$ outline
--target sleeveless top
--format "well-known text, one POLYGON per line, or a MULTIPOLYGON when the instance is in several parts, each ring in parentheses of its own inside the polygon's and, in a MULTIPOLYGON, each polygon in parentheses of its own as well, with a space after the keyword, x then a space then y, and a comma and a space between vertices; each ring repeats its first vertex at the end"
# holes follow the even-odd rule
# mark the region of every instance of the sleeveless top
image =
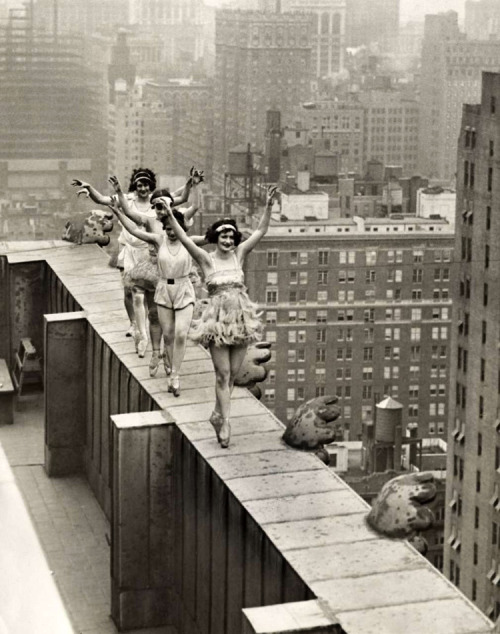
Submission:
POLYGON ((206 277, 206 284, 209 295, 211 295, 219 291, 232 287, 244 288, 244 273, 237 259, 236 255, 234 251, 230 254, 233 256, 234 266, 233 268, 225 269, 217 269, 216 260, 213 253, 210 254, 211 259, 214 267, 214 271, 206 277))
POLYGON ((192 260, 190 255, 186 248, 178 241, 179 249, 174 255, 170 251, 168 247, 168 239, 165 235, 157 253, 159 273, 161 277, 165 279, 176 279, 188 276, 191 270, 192 264, 192 260))
MULTIPOLYGON (((148 247, 148 243, 147 243, 131 234, 124 226, 118 239, 118 242, 123 245, 127 245, 130 247, 144 249, 148 247)), ((129 205, 134 208, 134 211, 141 215, 145 220, 148 218, 156 218, 156 212, 150 208, 147 212, 140 211, 136 203, 136 198, 134 194, 128 194, 127 198, 129 205)))

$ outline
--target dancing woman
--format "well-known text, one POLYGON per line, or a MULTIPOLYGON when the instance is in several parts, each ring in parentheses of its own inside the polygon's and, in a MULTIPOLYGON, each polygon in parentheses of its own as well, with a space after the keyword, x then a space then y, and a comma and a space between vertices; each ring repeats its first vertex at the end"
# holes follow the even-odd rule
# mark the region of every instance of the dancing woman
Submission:
POLYGON ((206 233, 207 242, 215 244, 215 251, 209 253, 200 248, 188 237, 170 207, 168 213, 171 229, 198 264, 204 275, 208 292, 208 298, 201 301, 201 317, 195 321, 190 336, 193 340, 208 347, 212 358, 216 377, 215 391, 216 397, 215 407, 210 419, 221 447, 228 448, 230 440, 230 401, 235 378, 244 359, 248 345, 261 337, 262 326, 257 313, 257 305, 249 299, 244 283, 243 263, 248 253, 254 248, 267 232, 269 225, 273 201, 277 191, 277 187, 271 186, 268 190, 265 210, 256 229, 247 240, 243 241, 234 219, 224 219, 213 224, 206 233))
MULTIPOLYGON (((146 243, 138 239, 123 227, 117 242, 122 246, 118 255, 117 265, 124 273, 124 303, 130 322, 130 326, 126 336, 133 336, 135 341, 136 349, 140 357, 144 357, 148 341, 146 326, 146 308, 149 320, 150 337, 152 342, 153 349, 160 348, 161 330, 159 326, 155 307, 152 301, 147 304, 149 285, 145 287, 139 283, 132 283, 133 277, 131 273, 138 264, 149 260, 149 256, 146 243)), ((128 215, 140 226, 146 226, 150 231, 157 215, 151 205, 152 192, 156 189, 156 177, 153 171, 147 168, 137 168, 132 173, 126 199, 128 204, 128 215)), ((75 178, 71 184, 78 188, 77 195, 84 194, 98 204, 109 206, 113 203, 112 197, 103 195, 90 184, 75 178)), ((175 206, 187 201, 191 189, 197 178, 201 173, 201 178, 197 182, 203 180, 202 172, 198 172, 192 167, 189 179, 184 186, 172 194, 175 206)))
MULTIPOLYGON (((129 219, 123 210, 127 208, 127 202, 116 177, 111 177, 110 181, 117 193, 118 203, 112 209, 126 229, 136 237, 154 246, 157 252, 157 260, 159 276, 153 301, 157 304, 158 315, 167 350, 167 356, 171 363, 170 374, 168 381, 168 390, 176 396, 180 396, 180 385, 179 372, 185 353, 188 332, 192 319, 195 297, 194 289, 189 276, 192 266, 192 259, 171 228, 171 222, 167 210, 171 212, 179 226, 185 231, 184 216, 180 211, 171 211, 173 200, 170 195, 155 199, 155 205, 162 205, 163 213, 161 220, 164 229, 163 234, 142 230, 129 219)), ((204 243, 204 236, 192 238, 195 242, 204 243)))

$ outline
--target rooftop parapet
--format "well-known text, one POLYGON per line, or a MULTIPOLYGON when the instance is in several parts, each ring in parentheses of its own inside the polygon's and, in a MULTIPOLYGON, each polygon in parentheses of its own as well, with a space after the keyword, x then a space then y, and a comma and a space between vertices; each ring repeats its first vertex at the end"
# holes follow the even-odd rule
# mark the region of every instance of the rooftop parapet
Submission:
MULTIPOLYGON (((6 297, 10 317, 9 346, 16 348, 15 338, 25 329, 44 330, 47 446, 56 430, 65 431, 64 421, 77 415, 72 396, 84 394, 83 436, 83 467, 112 524, 112 615, 121 628, 171 625, 180 634, 193 631, 225 634, 278 632, 273 615, 280 611, 297 622, 297 628, 280 631, 401 634, 480 634, 492 631, 492 623, 406 542, 380 538, 364 522, 369 506, 313 454, 293 450, 282 442, 283 425, 245 389, 235 388, 232 412, 234 442, 229 449, 220 449, 207 418, 213 406, 213 376, 206 351, 190 346, 183 369, 183 392, 177 400, 165 392, 165 379, 148 377, 147 360, 139 359, 124 335, 128 322, 123 304, 120 273, 108 267, 106 254, 95 245, 69 246, 18 251, 8 243, 3 249, 0 295, 6 297), (55 365, 52 348, 59 350, 71 345, 72 355, 57 354, 58 363, 70 366, 83 357, 83 378, 69 381, 61 365, 55 365), (51 394, 64 394, 55 414, 50 409, 51 394), (303 604, 294 617, 292 604, 303 604)), ((67 450, 75 434, 57 436, 67 450)))

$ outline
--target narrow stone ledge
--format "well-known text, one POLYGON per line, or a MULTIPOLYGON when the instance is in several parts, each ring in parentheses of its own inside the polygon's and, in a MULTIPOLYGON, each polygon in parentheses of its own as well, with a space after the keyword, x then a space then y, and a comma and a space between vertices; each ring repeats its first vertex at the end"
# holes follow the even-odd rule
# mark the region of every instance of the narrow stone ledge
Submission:
POLYGON ((255 608, 243 609, 244 619, 243 634, 317 634, 342 633, 338 620, 326 614, 317 600, 307 601, 255 608))

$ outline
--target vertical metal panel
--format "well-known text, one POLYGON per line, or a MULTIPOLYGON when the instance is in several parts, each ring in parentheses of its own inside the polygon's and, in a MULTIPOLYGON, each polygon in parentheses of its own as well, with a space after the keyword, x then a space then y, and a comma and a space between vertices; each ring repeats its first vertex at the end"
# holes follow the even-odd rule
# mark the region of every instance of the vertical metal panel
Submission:
POLYGON ((227 634, 239 632, 241 627, 243 602, 244 557, 244 516, 245 512, 240 503, 232 494, 228 494, 228 542, 227 559, 228 563, 227 570, 227 621, 226 630, 227 634))
POLYGON ((110 365, 110 381, 109 388, 110 392, 109 399, 109 415, 112 416, 120 412, 119 401, 120 403, 120 373, 121 363, 119 359, 115 354, 111 354, 110 365))
POLYGON ((140 411, 140 395, 141 387, 139 383, 136 378, 131 376, 129 382, 127 412, 136 412, 140 411))
POLYGON ((248 514, 245 519, 246 528, 245 535, 245 543, 244 547, 245 557, 244 594, 244 603, 245 607, 257 607, 263 605, 263 562, 264 536, 261 528, 248 514))
POLYGON ((128 408, 129 400, 128 394, 129 390, 130 374, 128 370, 120 363, 119 393, 119 413, 126 413, 130 411, 128 408))
POLYGON ((109 438, 111 424, 109 403, 110 395, 110 360, 111 352, 108 346, 103 343, 102 350, 101 400, 101 411, 100 415, 101 423, 101 433, 100 440, 101 446, 99 467, 102 480, 101 483, 101 506, 109 519, 111 511, 110 506, 111 500, 110 483, 110 436, 109 438))
POLYGON ((119 434, 118 443, 118 482, 114 483, 117 487, 118 505, 115 509, 114 521, 119 523, 119 528, 122 541, 127 544, 127 549, 121 548, 116 573, 121 587, 144 588, 148 587, 149 579, 149 493, 148 489, 149 451, 150 436, 141 429, 130 429, 119 434))
POLYGON ((227 577, 227 537, 228 493, 225 483, 212 473, 212 511, 211 550, 212 554, 211 579, 211 634, 225 634, 227 606, 226 601, 227 595, 226 591, 227 577))
POLYGON ((101 428, 102 424, 101 413, 101 393, 102 371, 102 355, 103 341, 94 330, 94 343, 92 377, 92 425, 93 433, 91 458, 93 479, 91 485, 98 500, 100 501, 100 486, 101 428))
POLYGON ((272 544, 269 540, 265 539, 263 553, 263 605, 270 605, 278 604, 283 602, 283 571, 284 563, 283 556, 272 544))
POLYGON ((211 555, 211 512, 212 508, 210 468, 202 457, 198 456, 196 494, 197 517, 196 530, 196 550, 197 554, 196 571, 197 582, 196 591, 196 619, 201 634, 209 634, 210 626, 211 576, 210 577, 211 555))
POLYGON ((175 546, 173 556, 172 565, 173 594, 175 599, 172 607, 177 609, 177 613, 174 618, 174 622, 180 633, 180 605, 182 594, 182 563, 183 541, 183 511, 184 501, 183 472, 182 468, 183 458, 183 448, 182 435, 178 428, 174 428, 173 433, 173 457, 172 461, 173 467, 173 507, 175 511, 173 527, 174 529, 174 542, 175 546))
POLYGON ((196 545, 196 520, 197 516, 196 499, 196 457, 194 449, 187 439, 183 437, 183 497, 183 530, 182 551, 183 555, 182 570, 182 594, 184 607, 193 617, 196 612, 196 560, 197 554, 196 545))

